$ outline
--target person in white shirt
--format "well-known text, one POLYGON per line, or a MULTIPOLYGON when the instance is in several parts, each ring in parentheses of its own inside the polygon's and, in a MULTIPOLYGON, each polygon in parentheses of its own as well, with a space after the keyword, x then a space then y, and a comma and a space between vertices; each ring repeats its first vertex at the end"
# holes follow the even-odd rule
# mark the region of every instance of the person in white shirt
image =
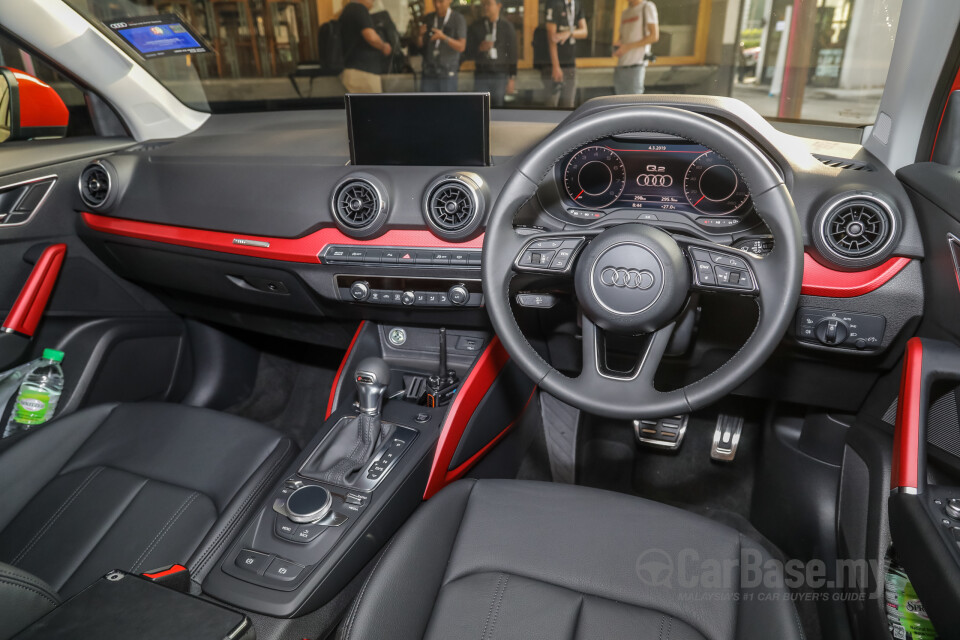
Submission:
POLYGON ((642 94, 644 90, 645 71, 648 63, 647 56, 651 51, 651 45, 659 40, 659 21, 656 5, 650 0, 630 0, 628 6, 621 15, 620 34, 620 42, 615 45, 613 55, 618 58, 618 63, 614 71, 614 88, 616 94, 642 94))

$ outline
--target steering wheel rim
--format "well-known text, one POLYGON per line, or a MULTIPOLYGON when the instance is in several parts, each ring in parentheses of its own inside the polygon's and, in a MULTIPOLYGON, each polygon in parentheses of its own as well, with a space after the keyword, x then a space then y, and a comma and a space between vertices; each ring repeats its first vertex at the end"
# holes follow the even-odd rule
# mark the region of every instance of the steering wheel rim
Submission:
POLYGON ((585 116, 560 127, 524 157, 499 194, 487 222, 483 251, 482 278, 488 315, 503 346, 519 366, 537 385, 561 400, 591 413, 616 418, 655 418, 691 412, 716 401, 747 380, 773 353, 792 321, 800 294, 803 269, 802 234, 793 201, 779 173, 758 149, 730 127, 693 112, 670 107, 633 105, 614 108, 585 116), (630 378, 609 378, 597 366, 594 377, 587 340, 595 340, 597 329, 584 313, 583 337, 585 341, 583 370, 577 378, 567 377, 541 358, 522 333, 511 308, 509 287, 517 257, 529 239, 513 229, 514 214, 531 198, 558 161, 581 146, 609 137, 640 131, 673 135, 711 149, 734 165, 749 188, 757 213, 774 236, 774 249, 762 259, 752 263, 759 294, 757 299, 760 311, 756 328, 737 353, 716 371, 695 382, 672 391, 660 392, 653 387, 653 375, 672 333, 672 323, 652 333, 637 375, 630 378), (652 366, 644 368, 648 358, 656 358, 652 366))

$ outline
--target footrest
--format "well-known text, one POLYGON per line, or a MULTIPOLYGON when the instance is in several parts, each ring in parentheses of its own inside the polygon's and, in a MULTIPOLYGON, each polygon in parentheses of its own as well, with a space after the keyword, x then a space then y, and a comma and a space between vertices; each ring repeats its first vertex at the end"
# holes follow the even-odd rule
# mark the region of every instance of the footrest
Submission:
POLYGON ((665 450, 675 450, 679 448, 683 440, 689 419, 689 414, 675 416, 657 419, 634 420, 633 424, 636 437, 639 444, 665 450))

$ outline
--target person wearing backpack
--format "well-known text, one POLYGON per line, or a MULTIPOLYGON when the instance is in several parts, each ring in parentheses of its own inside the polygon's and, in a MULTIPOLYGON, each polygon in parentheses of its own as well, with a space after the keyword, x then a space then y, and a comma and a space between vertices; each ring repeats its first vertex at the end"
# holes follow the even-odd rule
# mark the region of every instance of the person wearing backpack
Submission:
POLYGON ((383 68, 383 57, 392 55, 392 48, 390 44, 383 41, 376 31, 370 12, 375 0, 351 0, 343 10, 338 21, 343 48, 344 60, 344 68, 339 77, 348 93, 382 93, 382 80, 380 74, 383 68))
POLYGON ((619 59, 614 71, 614 89, 616 94, 643 94, 646 68, 652 56, 651 45, 659 40, 659 21, 656 5, 650 0, 629 0, 628 6, 621 14, 620 42, 615 45, 613 55, 619 59))
POLYGON ((421 22, 418 37, 415 44, 423 53, 421 92, 452 92, 457 90, 458 73, 460 65, 460 56, 466 50, 467 36, 467 25, 463 16, 451 8, 451 0, 434 0, 435 11, 426 15, 421 22))

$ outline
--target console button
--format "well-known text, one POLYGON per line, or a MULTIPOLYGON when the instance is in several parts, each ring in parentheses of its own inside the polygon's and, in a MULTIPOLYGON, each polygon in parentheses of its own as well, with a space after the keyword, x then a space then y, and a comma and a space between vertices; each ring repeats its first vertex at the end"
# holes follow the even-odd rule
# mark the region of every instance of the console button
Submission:
POLYGON ((390 249, 385 249, 381 251, 380 258, 380 264, 392 264, 396 263, 400 254, 399 251, 390 249))
POLYGON ((450 264, 460 266, 468 264, 469 257, 466 252, 454 252, 450 254, 450 264))
POLYGON ((318 537, 325 529, 327 527, 315 524, 305 524, 299 526, 294 537, 292 539, 298 542, 304 543, 312 541, 318 537))
POLYGON ((473 266, 477 266, 481 265, 481 260, 482 256, 481 252, 477 251, 473 251, 468 253, 468 265, 473 266))
POLYGON ((296 524, 290 521, 286 517, 278 515, 275 526, 275 532, 278 537, 289 540, 294 539, 299 525, 296 524))
POLYGON ((458 306, 466 304, 469 300, 470 295, 468 290, 463 285, 459 284, 451 287, 447 293, 447 297, 451 303, 458 306))
POLYGON ((326 251, 325 257, 329 261, 333 261, 337 262, 346 260, 347 254, 347 249, 342 247, 332 247, 326 251))
POLYGON ((371 249, 367 248, 365 256, 363 260, 366 263, 381 263, 381 255, 382 253, 380 249, 371 249))
POLYGON ((263 575, 264 571, 268 566, 273 556, 255 551, 244 549, 238 555, 235 561, 235 565, 240 568, 257 574, 258 575, 263 575))
POLYGON ((398 256, 397 263, 402 264, 414 264, 416 261, 416 254, 413 252, 405 251, 401 251, 398 256))
POLYGON ((426 293, 426 304, 433 306, 437 306, 439 303, 439 294, 431 292, 426 293))
POLYGON ((418 305, 424 305, 427 303, 427 299, 428 293, 419 291, 415 293, 415 303, 418 305))
POLYGON ((298 578, 304 567, 290 561, 276 558, 269 566, 264 573, 264 577, 281 581, 292 581, 298 578))
POLYGON ((353 299, 359 302, 365 301, 370 295, 370 291, 368 283, 363 281, 353 282, 350 288, 350 294, 353 299))
POLYGON ((437 265, 446 265, 450 263, 450 253, 446 252, 434 252, 432 256, 432 264, 437 265))
POLYGON ((365 501, 364 497, 356 494, 347 493, 345 497, 345 503, 353 505, 363 505, 365 501))
POLYGON ((347 259, 350 261, 364 261, 366 254, 366 249, 350 249, 347 253, 347 259))
POLYGON ((433 254, 428 252, 416 252, 416 265, 433 265, 433 254))

